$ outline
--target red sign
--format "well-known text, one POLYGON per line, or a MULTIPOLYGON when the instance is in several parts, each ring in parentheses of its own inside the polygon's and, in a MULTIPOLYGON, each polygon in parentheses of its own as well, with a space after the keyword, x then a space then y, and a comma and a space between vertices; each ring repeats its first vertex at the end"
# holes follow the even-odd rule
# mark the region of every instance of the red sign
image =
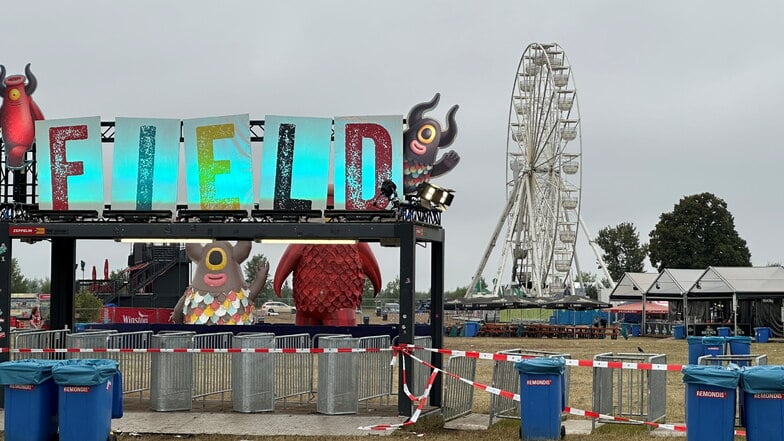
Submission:
POLYGON ((753 398, 756 399, 766 399, 777 400, 784 399, 784 394, 778 393, 760 393, 758 394, 753 394, 753 398))
POLYGON ((36 387, 33 385, 10 384, 9 387, 11 389, 18 390, 33 391, 36 387))
POLYGON ((20 236, 41 235, 45 235, 47 230, 43 227, 27 227, 13 226, 9 226, 9 236, 20 236))
POLYGON ((169 323, 173 310, 168 308, 142 308, 120 307, 108 307, 103 309, 102 316, 104 322, 115 323, 128 323, 137 324, 160 323, 169 323))

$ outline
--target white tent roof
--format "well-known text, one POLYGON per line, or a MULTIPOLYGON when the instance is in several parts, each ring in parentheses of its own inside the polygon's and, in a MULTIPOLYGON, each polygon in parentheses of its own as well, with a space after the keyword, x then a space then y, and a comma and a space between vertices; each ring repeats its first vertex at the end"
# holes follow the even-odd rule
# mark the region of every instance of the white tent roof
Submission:
POLYGON ((668 298, 682 298, 683 294, 689 291, 699 278, 706 271, 702 269, 669 269, 665 268, 658 276, 650 286, 646 294, 646 298, 651 299, 668 298))
POLYGON ((658 275, 657 273, 626 272, 610 294, 610 300, 642 300, 642 295, 646 292, 658 275))
POLYGON ((768 266, 766 267, 709 267, 688 292, 688 297, 700 298, 721 297, 727 297, 734 294, 740 297, 763 297, 784 296, 784 266, 768 266))

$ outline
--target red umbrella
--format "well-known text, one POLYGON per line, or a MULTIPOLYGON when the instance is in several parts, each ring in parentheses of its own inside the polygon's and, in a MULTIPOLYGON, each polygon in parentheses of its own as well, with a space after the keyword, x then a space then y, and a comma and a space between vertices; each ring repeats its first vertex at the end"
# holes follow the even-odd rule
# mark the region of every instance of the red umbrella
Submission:
POLYGON ((108 258, 106 258, 104 264, 104 280, 108 280, 109 278, 109 265, 108 258))
POLYGON ((92 279, 94 282, 97 278, 97 274, 96 267, 97 266, 93 265, 92 270, 92 279))

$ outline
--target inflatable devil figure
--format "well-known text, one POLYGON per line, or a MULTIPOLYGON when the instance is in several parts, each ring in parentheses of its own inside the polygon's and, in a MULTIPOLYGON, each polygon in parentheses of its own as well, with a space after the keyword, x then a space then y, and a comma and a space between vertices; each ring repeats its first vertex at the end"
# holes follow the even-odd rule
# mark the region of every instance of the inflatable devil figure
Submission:
POLYGON ((41 111, 33 100, 32 95, 37 87, 37 80, 30 68, 30 63, 25 66, 25 75, 13 75, 5 78, 5 67, 0 64, 0 94, 3 98, 3 102, 0 108, 0 125, 6 158, 6 167, 10 169, 22 169, 25 165, 25 155, 32 147, 35 136, 35 121, 44 119, 41 111))

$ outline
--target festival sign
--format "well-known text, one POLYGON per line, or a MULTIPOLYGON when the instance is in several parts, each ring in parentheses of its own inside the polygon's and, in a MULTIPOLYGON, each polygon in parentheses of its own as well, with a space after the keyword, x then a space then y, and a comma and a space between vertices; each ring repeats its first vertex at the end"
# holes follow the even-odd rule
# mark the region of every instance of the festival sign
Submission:
MULTIPOLYGON (((265 121, 265 138, 260 155, 255 154, 250 139, 248 114, 183 120, 184 177, 180 175, 180 159, 179 120, 161 119, 117 118, 112 174, 111 205, 113 209, 134 210, 175 209, 178 185, 185 185, 188 208, 202 210, 250 210, 257 201, 260 209, 281 210, 325 210, 330 177, 335 180, 335 209, 364 210, 384 209, 370 204, 384 180, 402 182, 403 144, 402 116, 342 117, 335 119, 315 118, 268 116, 265 121), (335 144, 331 143, 334 126, 335 144), (253 176, 261 176, 257 183, 253 176)), ((103 210, 104 200, 100 117, 35 121, 38 138, 39 208, 43 210, 103 210)))

